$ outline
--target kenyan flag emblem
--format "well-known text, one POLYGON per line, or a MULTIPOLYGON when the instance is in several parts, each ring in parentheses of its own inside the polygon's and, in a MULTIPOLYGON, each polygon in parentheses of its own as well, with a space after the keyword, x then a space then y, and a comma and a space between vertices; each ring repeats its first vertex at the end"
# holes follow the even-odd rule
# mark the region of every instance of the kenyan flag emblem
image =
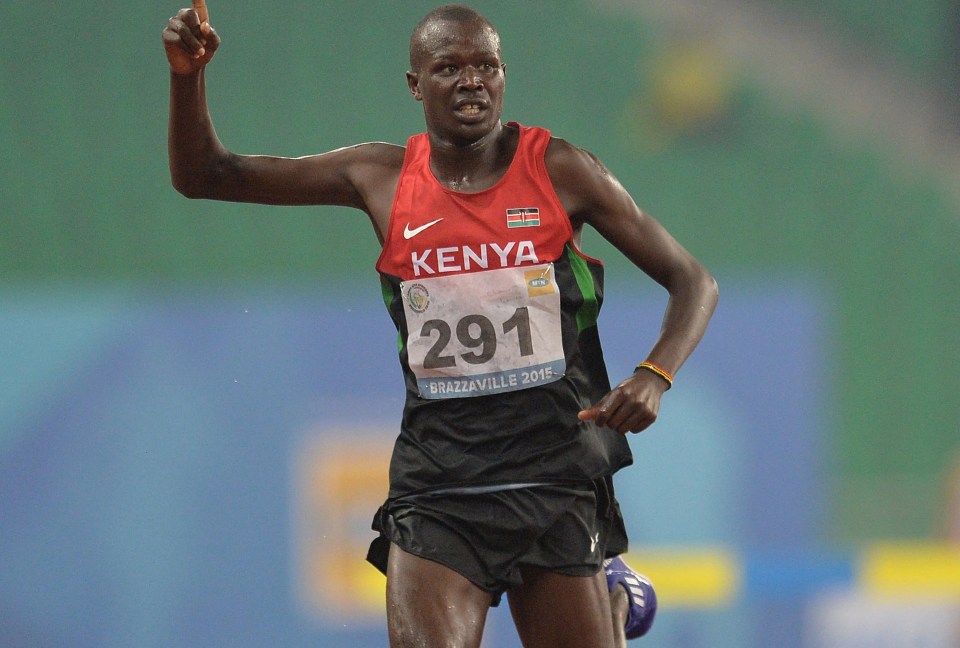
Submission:
POLYGON ((516 209, 506 209, 506 222, 508 228, 533 227, 538 227, 540 224, 539 208, 516 208, 516 209))

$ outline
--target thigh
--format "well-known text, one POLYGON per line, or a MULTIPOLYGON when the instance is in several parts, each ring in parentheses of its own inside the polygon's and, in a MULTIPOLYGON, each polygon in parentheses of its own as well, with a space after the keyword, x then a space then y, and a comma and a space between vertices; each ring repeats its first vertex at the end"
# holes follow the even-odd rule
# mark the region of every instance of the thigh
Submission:
POLYGON ((391 544, 387 567, 387 621, 391 648, 479 648, 486 616, 493 596, 453 570, 436 562, 413 555, 391 544))
POLYGON ((593 576, 569 576, 524 566, 522 572, 523 584, 509 590, 507 594, 512 615, 524 648, 609 648, 614 642, 609 595, 602 570, 593 576))

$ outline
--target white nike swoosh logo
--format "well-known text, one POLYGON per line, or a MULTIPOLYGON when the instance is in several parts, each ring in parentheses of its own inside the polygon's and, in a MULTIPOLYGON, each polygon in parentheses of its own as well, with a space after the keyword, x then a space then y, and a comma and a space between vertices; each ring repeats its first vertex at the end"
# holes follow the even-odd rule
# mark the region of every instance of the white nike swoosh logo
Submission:
POLYGON ((409 240, 425 230, 443 220, 443 217, 442 217, 418 227, 411 229, 409 223, 406 224, 403 235, 405 239, 409 240))

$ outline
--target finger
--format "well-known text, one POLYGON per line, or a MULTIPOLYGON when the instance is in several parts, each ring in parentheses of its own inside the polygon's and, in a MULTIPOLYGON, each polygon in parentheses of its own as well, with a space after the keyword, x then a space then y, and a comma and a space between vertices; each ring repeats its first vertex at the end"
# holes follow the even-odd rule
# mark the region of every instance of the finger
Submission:
POLYGON ((630 433, 638 433, 648 428, 653 423, 655 419, 642 413, 636 413, 623 421, 618 423, 616 427, 610 426, 623 434, 630 433))
POLYGON ((205 0, 192 0, 192 5, 194 10, 197 14, 201 24, 209 21, 209 14, 206 5, 205 0))
POLYGON ((207 22, 200 22, 199 17, 195 11, 190 9, 183 9, 177 15, 170 19, 168 29, 176 34, 180 39, 183 45, 192 55, 195 60, 215 51, 220 46, 220 38, 215 29, 207 22))
POLYGON ((630 430, 630 425, 633 421, 632 418, 626 410, 627 408, 620 407, 615 410, 611 411, 604 422, 605 426, 618 432, 625 433, 630 430))
POLYGON ((202 35, 201 42, 207 51, 214 51, 220 46, 220 38, 216 31, 207 23, 202 23, 201 28, 202 35))
POLYGON ((610 392, 592 406, 582 411, 578 414, 578 418, 583 421, 591 420, 601 427, 606 425, 611 412, 616 408, 616 401, 614 393, 610 392))
POLYGON ((167 29, 164 30, 163 37, 164 42, 172 46, 178 44, 192 54, 203 47, 203 44, 184 21, 175 17, 170 19, 167 29))
POLYGON ((582 421, 587 421, 591 420, 596 421, 602 426, 608 414, 609 404, 609 397, 605 397, 599 401, 589 408, 582 410, 578 413, 578 419, 582 421))

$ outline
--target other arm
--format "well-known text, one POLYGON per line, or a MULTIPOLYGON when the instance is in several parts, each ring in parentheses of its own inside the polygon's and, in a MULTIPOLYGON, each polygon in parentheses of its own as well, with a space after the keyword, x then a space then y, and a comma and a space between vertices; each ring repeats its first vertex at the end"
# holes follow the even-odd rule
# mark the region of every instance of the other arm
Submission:
MULTIPOLYGON (((669 298, 658 338, 644 359, 674 375, 691 354, 701 339, 714 312, 718 297, 717 285, 712 275, 653 218, 640 209, 626 190, 595 156, 556 138, 547 150, 547 168, 559 196, 570 218, 577 238, 584 224, 591 225, 639 268, 667 290, 669 298)), ((623 432, 643 430, 654 422, 658 414, 662 394, 671 385, 651 370, 639 368, 590 408, 581 412, 581 419, 596 419, 597 423, 623 432)))

